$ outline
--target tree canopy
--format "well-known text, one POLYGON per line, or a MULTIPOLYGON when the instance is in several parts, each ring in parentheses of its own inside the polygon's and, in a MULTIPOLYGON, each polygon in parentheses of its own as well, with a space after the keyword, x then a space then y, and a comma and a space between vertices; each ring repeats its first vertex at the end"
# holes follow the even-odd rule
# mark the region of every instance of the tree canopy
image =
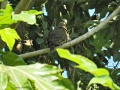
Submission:
MULTIPOLYGON (((42 90, 47 84, 49 88, 45 89, 51 89, 52 85, 56 85, 55 89, 58 90, 62 88, 72 90, 74 85, 75 90, 83 89, 84 90, 94 90, 92 89, 100 90, 102 89, 107 90, 111 89, 112 90, 120 90, 120 71, 120 41, 119 43, 120 35, 119 25, 120 23, 120 15, 119 17, 120 9, 120 0, 0 0, 1 1, 0 6, 1 4, 0 15, 0 48, 1 50, 0 55, 0 59, 5 66, 7 65, 10 67, 5 67, 8 71, 10 68, 16 73, 13 75, 17 75, 17 72, 23 69, 23 74, 33 79, 27 79, 27 85, 28 81, 32 86, 31 89, 34 90, 33 86, 35 85, 39 86, 40 85, 42 90), (68 23, 67 24, 67 31, 71 39, 71 40, 58 47, 60 48, 64 48, 68 49, 70 53, 62 51, 61 49, 57 49, 57 52, 55 51, 50 52, 48 44, 48 33, 58 26, 59 22, 63 19, 66 19, 68 23), (41 82, 36 74, 31 74, 33 70, 26 72, 27 68, 30 69, 34 67, 35 73, 41 72, 45 73, 45 76, 41 82), (62 72, 67 71, 68 80, 58 75, 64 73, 62 72), (38 84, 47 79, 50 79, 50 81, 42 84, 38 84), (73 85, 68 88, 67 85, 62 85, 66 83, 73 85), (39 70, 35 69, 34 66, 40 66, 39 70), (60 67, 62 69, 57 69, 54 66, 60 67), (91 14, 90 10, 95 12, 91 14), (108 65, 112 65, 111 69, 108 65), (50 78, 54 77, 54 81, 50 78), (52 73, 55 72, 52 77, 52 73), (58 82, 62 84, 60 86, 58 82), (43 68, 41 67, 43 63, 43 68), (113 59, 113 62, 110 61, 113 59), (50 70, 50 72, 46 71, 50 70), (4 50, 5 52, 1 51, 4 50), (74 56, 74 58, 71 57, 74 56)), ((14 78, 12 78, 8 85, 13 85, 14 78)), ((5 71, 4 73, 6 75, 5 79, 14 74, 9 74, 8 77, 5 71)), ((22 82, 17 86, 21 85, 26 82, 22 82)), ((43 78, 42 74, 40 74, 40 78, 43 78)), ((19 78, 23 75, 18 75, 19 78)), ((18 77, 19 82, 20 81, 18 77)))

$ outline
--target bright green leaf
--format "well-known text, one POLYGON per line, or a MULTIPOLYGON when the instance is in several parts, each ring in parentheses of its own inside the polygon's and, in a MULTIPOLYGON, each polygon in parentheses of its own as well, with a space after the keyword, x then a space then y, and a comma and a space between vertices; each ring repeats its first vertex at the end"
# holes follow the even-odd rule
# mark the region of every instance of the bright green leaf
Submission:
POLYGON ((10 14, 10 16, 13 10, 10 4, 7 4, 5 10, 3 10, 5 14, 10 14))
POLYGON ((16 22, 15 20, 11 20, 13 19, 11 18, 13 9, 12 8, 9 4, 7 4, 5 9, 1 9, 0 12, 0 24, 3 24, 1 25, 6 24, 12 24, 16 22))
POLYGON ((94 75, 96 77, 92 78, 93 79, 89 82, 88 86, 94 83, 97 83, 102 85, 106 87, 108 87, 113 90, 120 90, 120 87, 119 87, 115 84, 114 83, 111 78, 110 79, 109 72, 105 69, 101 68, 97 68, 97 66, 92 61, 85 57, 80 55, 76 55, 70 54, 68 50, 58 48, 56 49, 60 57, 67 59, 74 62, 78 64, 76 67, 81 69, 82 70, 86 71, 94 75))
POLYGON ((5 71, 4 66, 1 65, 2 68, 3 66, 3 69, 0 73, 0 88, 1 90, 5 90, 5 89, 7 86, 8 81, 8 77, 6 73, 4 73, 4 69, 5 71))
POLYGON ((97 68, 96 64, 93 62, 92 61, 85 57, 80 55, 79 55, 80 60, 82 62, 78 67, 85 67, 83 68, 85 70, 89 72, 90 72, 97 69, 97 68), (85 69, 84 68, 85 68, 85 69))
POLYGON ((1 3, 3 0, 0 0, 1 3))
POLYGON ((15 39, 18 39, 16 40, 20 39, 20 38, 17 33, 14 29, 6 28, 2 30, 0 30, 0 34, 1 38, 5 43, 6 41, 6 43, 10 50, 12 50, 13 46, 15 42, 15 39))
POLYGON ((23 21, 28 23, 29 24, 36 24, 36 16, 34 15, 42 14, 42 12, 39 12, 35 10, 31 10, 29 11, 23 11, 19 14, 14 14, 12 15, 12 19, 18 21, 23 21))
POLYGON ((112 79, 109 77, 111 76, 105 75, 101 76, 92 78, 88 85, 88 86, 94 83, 100 84, 106 87, 108 87, 112 90, 120 90, 120 86, 119 88, 117 85, 113 83, 112 79))
POLYGON ((22 11, 25 13, 38 15, 39 14, 43 14, 43 12, 41 11, 34 10, 30 10, 28 11, 22 11))
POLYGON ((58 53, 60 57, 67 59, 74 62, 78 64, 82 64, 81 63, 79 56, 80 55, 76 55, 70 54, 68 50, 57 48, 56 50, 58 53))
POLYGON ((100 76, 105 75, 109 75, 109 74, 108 70, 107 70, 103 68, 99 68, 91 72, 94 76, 100 76))
POLYGON ((92 61, 88 59, 83 56, 79 55, 70 54, 68 50, 58 48, 56 49, 60 57, 67 59, 76 63, 80 65, 76 66, 76 67, 86 71, 89 72, 90 72, 97 69, 97 67, 92 61))
MULTIPOLYGON (((0 64, 0 72, 4 70, 6 71, 3 74, 7 73, 9 77, 9 87, 7 87, 7 90, 12 90, 11 88, 14 88, 14 84, 16 88, 16 89, 13 90, 19 90, 17 89, 30 90, 28 89, 33 90, 74 90, 74 88, 71 82, 67 79, 62 78, 59 74, 61 71, 61 69, 57 68, 57 67, 44 64, 41 64, 38 63, 30 65, 16 66, 12 67, 8 66, 4 66, 4 69, 3 69, 0 64), (69 85, 70 87, 67 86, 69 85)), ((0 82, 1 84, 1 80, 0 82)))
POLYGON ((5 90, 18 90, 18 88, 10 81, 9 81, 5 90))

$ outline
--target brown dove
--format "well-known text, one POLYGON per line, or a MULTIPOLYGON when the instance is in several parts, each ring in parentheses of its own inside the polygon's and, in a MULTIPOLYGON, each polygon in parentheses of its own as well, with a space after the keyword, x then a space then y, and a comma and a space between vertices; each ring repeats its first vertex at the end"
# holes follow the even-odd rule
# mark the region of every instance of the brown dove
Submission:
POLYGON ((61 45, 69 40, 70 40, 69 35, 67 32, 67 26, 66 28, 67 20, 66 19, 61 22, 59 24, 55 29, 49 32, 48 37, 48 45, 50 49, 50 51, 54 50, 55 47, 61 45))

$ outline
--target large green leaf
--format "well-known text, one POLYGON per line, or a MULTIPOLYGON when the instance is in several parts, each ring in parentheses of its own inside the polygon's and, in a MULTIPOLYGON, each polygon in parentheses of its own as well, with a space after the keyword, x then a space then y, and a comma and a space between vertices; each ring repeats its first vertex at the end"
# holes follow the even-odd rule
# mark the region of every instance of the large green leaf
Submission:
POLYGON ((30 65, 16 66, 12 67, 8 66, 0 65, 0 73, 3 74, 2 78, 5 78, 4 74, 6 74, 6 72, 9 77, 9 80, 7 76, 8 83, 7 81, 8 84, 3 84, 3 81, 0 81, 1 85, 2 84, 0 88, 4 86, 8 90, 12 90, 12 88, 16 88, 13 90, 74 90, 73 86, 70 81, 63 78, 58 74, 61 72, 61 69, 57 68, 57 67, 44 64, 41 64, 38 63, 30 65))
POLYGON ((0 25, 7 24, 12 24, 16 22, 16 21, 11 18, 12 16, 12 11, 13 11, 11 6, 8 4, 7 4, 5 9, 1 9, 0 12, 0 25))
POLYGON ((18 21, 23 21, 28 23, 29 24, 36 24, 36 15, 41 14, 44 12, 39 12, 35 10, 31 10, 29 11, 23 11, 19 14, 14 14, 12 15, 12 19, 18 21))
POLYGON ((15 39, 18 39, 16 40, 20 39, 20 38, 15 30, 10 28, 7 28, 0 30, 0 34, 1 38, 5 43, 6 41, 6 43, 10 50, 12 50, 13 46, 15 42, 15 39))
POLYGON ((0 0, 1 3, 3 0, 0 0))
POLYGON ((3 68, 3 70, 0 70, 0 88, 1 90, 5 90, 6 87, 8 82, 8 77, 6 73, 4 71, 4 66, 1 66, 0 69, 3 68))
POLYGON ((106 75, 102 75, 102 76, 92 78, 90 82, 89 81, 89 85, 93 83, 103 84, 101 85, 108 87, 112 90, 120 90, 120 87, 119 87, 115 84, 114 83, 110 77, 111 76, 106 75))
POLYGON ((88 85, 88 86, 94 83, 97 83, 102 85, 108 87, 113 90, 120 90, 120 86, 119 88, 112 80, 109 75, 109 73, 106 69, 102 68, 97 68, 97 66, 92 61, 85 57, 84 56, 71 54, 70 53, 68 50, 58 48, 56 49, 60 57, 67 59, 74 62, 78 64, 77 66, 76 64, 76 67, 81 69, 82 70, 86 71, 94 75, 96 77, 92 78, 92 79, 88 85))
POLYGON ((103 68, 99 68, 91 72, 94 76, 100 76, 105 75, 109 75, 109 74, 108 70, 107 70, 103 68))
POLYGON ((67 50, 58 48, 56 49, 60 57, 65 58, 78 64, 76 67, 81 68, 81 69, 89 72, 97 69, 97 66, 90 60, 83 56, 79 55, 69 54, 71 53, 67 50))
POLYGON ((21 65, 26 65, 26 64, 23 59, 14 53, 12 52, 2 52, 1 50, 0 55, 0 61, 1 61, 6 65, 12 66, 21 65))

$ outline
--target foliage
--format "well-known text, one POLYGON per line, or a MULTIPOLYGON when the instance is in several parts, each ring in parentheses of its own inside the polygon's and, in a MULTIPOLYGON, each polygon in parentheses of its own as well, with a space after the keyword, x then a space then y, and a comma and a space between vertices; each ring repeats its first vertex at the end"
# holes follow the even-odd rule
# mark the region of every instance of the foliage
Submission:
POLYGON ((11 67, 12 66, 6 66, 2 64, 0 64, 0 84, 1 82, 0 87, 3 90, 20 90, 18 89, 25 90, 37 90, 35 89, 44 90, 54 90, 52 89, 57 90, 74 90, 73 86, 69 80, 67 79, 65 79, 60 75, 61 69, 56 68, 58 67, 47 65, 48 64, 43 64, 35 63, 37 64, 27 65, 28 66, 24 65, 11 67), (69 84, 69 88, 68 86, 69 84))
POLYGON ((67 59, 76 63, 77 65, 74 67, 81 69, 94 75, 95 77, 92 78, 88 85, 89 86, 94 83, 102 84, 104 86, 108 87, 112 90, 120 90, 120 86, 119 88, 112 80, 109 75, 109 74, 108 70, 107 70, 103 68, 97 68, 97 66, 92 61, 85 57, 84 56, 71 54, 70 53, 68 50, 61 49, 57 48, 59 49, 56 49, 60 57, 67 59))
POLYGON ((4 65, 13 66, 22 65, 26 65, 26 64, 23 59, 14 53, 12 52, 6 52, 0 51, 0 62, 1 60, 4 65))
POLYGON ((23 21, 28 23, 29 24, 33 24, 31 25, 36 24, 36 16, 34 15, 42 14, 44 12, 40 11, 42 12, 39 12, 35 10, 32 10, 28 11, 23 11, 19 14, 14 14, 12 15, 12 19, 18 21, 23 21))
MULTIPOLYGON (((16 45, 13 46, 14 42, 17 43, 15 39, 19 39, 22 43, 23 46, 20 54, 33 51, 45 48, 49 47, 48 46, 47 40, 49 31, 53 30, 53 28, 57 26, 61 19, 66 18, 68 21, 67 28, 71 38, 71 40, 80 36, 87 32, 96 26, 109 16, 120 4, 120 0, 36 0, 36 1, 33 6, 32 6, 27 9, 32 9, 28 11, 24 11, 26 10, 24 7, 19 8, 22 9, 22 10, 20 14, 15 14, 13 13, 17 6, 20 1, 25 1, 23 0, 8 0, 10 4, 6 6, 6 8, 0 10, 0 38, 7 43, 9 49, 18 54, 19 53, 11 49, 16 47, 16 45), (29 39, 33 41, 32 46, 24 46, 24 40, 29 39), (11 24, 16 27, 15 28, 11 28, 11 24), (89 12, 89 10, 95 11, 93 12, 89 12), (20 37, 15 33, 17 32, 20 36, 20 37), (17 22, 17 25, 12 24, 17 22), (27 23, 22 23, 25 22, 27 23)), ((90 59, 90 65, 89 63, 80 61, 86 65, 86 66, 79 66, 80 69, 75 69, 73 68, 74 64, 69 61, 67 61, 64 59, 59 57, 55 52, 30 58, 25 59, 25 63, 24 63, 22 59, 18 60, 19 57, 9 57, 7 56, 14 55, 7 52, 3 54, 5 60, 1 59, 5 65, 18 65, 25 64, 32 61, 41 63, 45 63, 60 66, 63 70, 67 70, 68 74, 67 72, 68 77, 72 82, 76 88, 80 86, 77 86, 77 83, 80 79, 82 83, 80 85, 83 90, 85 90, 88 84, 96 83, 102 84, 103 86, 97 85, 100 87, 99 90, 106 90, 105 83, 109 84, 113 83, 113 80, 116 84, 120 85, 119 78, 119 72, 120 68, 118 67, 120 62, 119 58, 120 50, 120 41, 119 43, 120 35, 119 25, 120 23, 120 15, 118 14, 106 25, 100 31, 95 33, 94 35, 83 41, 69 48, 68 48, 70 52, 74 54, 74 53, 85 56, 86 57, 90 59), (101 71, 104 71, 104 74, 109 76, 105 76, 92 79, 92 75, 99 74, 97 75, 102 75, 101 71), (105 82, 102 82, 102 79, 107 79, 105 82), (93 69, 97 70, 96 72, 92 72, 91 70, 95 70, 93 69), (83 67, 86 72, 85 72, 81 70, 83 67), (11 63, 13 59, 13 62, 15 58, 15 63, 11 63), (109 64, 113 67, 111 69, 108 64, 109 64), (110 62, 112 58, 114 62, 110 62), (106 69, 98 69, 101 68, 105 68, 106 66, 106 69), (57 65, 55 62, 56 60, 58 63, 57 65), (95 64, 91 63, 92 60, 95 64), (87 66, 88 64, 89 68, 85 67, 87 66), (96 81, 97 78, 99 82, 96 81), (107 83, 107 80, 108 80, 109 83, 107 83), (90 73, 85 73, 88 72, 90 73), (91 79, 90 83, 89 82, 91 79)), ((10 81, 7 86, 13 85, 10 81)), ((116 87, 118 86, 111 86, 110 84, 110 88, 116 87)), ((34 83, 31 80, 30 81, 30 83, 34 83)), ((28 0, 28 4, 27 5, 29 4, 29 0, 28 0)), ((7 48, 4 49, 7 51, 7 48)), ((2 45, 1 42, 0 45, 2 45)))
POLYGON ((8 46, 11 51, 13 47, 15 42, 15 39, 18 39, 16 40, 20 39, 20 38, 15 30, 10 28, 6 28, 1 30, 0 29, 0 34, 1 38, 5 43, 6 41, 6 43, 8 46))
POLYGON ((28 23, 29 24, 36 24, 36 19, 35 15, 42 14, 42 12, 39 12, 35 10, 25 11, 24 11, 19 14, 12 14, 13 11, 11 6, 8 4, 6 5, 6 9, 1 9, 0 12, 1 12, 0 15, 0 22, 1 20, 0 25, 0 35, 2 40, 7 43, 8 46, 11 51, 13 48, 14 43, 15 45, 15 39, 19 40, 20 38, 14 29, 8 28, 7 27, 14 23, 17 23, 19 21, 23 21, 28 23))

